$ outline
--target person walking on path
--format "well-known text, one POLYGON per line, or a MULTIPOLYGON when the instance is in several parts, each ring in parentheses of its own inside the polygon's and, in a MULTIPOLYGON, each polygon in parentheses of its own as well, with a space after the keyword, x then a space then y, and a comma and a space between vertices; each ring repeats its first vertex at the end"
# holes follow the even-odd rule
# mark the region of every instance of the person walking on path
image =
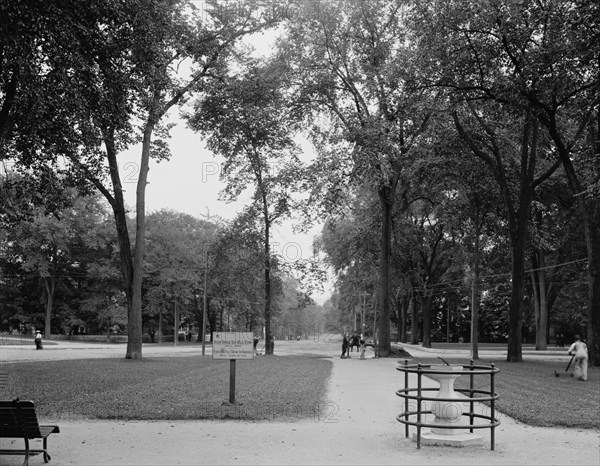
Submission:
POLYGON ((579 335, 575 335, 575 341, 570 347, 568 351, 568 355, 574 355, 574 360, 575 364, 573 376, 579 380, 587 381, 588 357, 588 353, 587 346, 581 339, 579 335))
POLYGON ((42 340, 42 336, 40 331, 38 330, 37 329, 34 340, 36 346, 36 350, 41 350, 43 349, 42 340))
POLYGON ((354 347, 356 347, 356 351, 359 352, 359 337, 357 333, 355 332, 354 332, 351 339, 350 348, 351 352, 355 351, 354 350, 354 347))
POLYGON ((255 335, 253 338, 253 349, 254 355, 258 355, 258 349, 257 349, 259 341, 259 337, 255 335))
POLYGON ((342 351, 341 358, 345 358, 348 350, 348 346, 349 342, 346 334, 344 334, 342 344, 342 351))
POLYGON ((362 334, 361 333, 359 343, 360 341, 360 357, 361 359, 365 359, 365 352, 366 348, 364 335, 362 334))

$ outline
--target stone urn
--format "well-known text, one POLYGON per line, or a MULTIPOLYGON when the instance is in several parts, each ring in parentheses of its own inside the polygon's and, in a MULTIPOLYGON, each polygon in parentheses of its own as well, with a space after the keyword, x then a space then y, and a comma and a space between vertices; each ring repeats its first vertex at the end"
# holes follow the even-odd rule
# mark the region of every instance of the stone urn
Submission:
POLYGON ((462 404, 458 395, 454 389, 454 382, 461 374, 463 370, 463 366, 459 365, 432 365, 430 368, 432 372, 459 372, 456 375, 451 373, 445 374, 435 374, 435 378, 439 380, 440 386, 437 397, 444 399, 456 399, 456 401, 432 401, 431 406, 431 412, 435 417, 434 424, 441 426, 456 427, 454 428, 439 428, 435 427, 431 429, 433 433, 439 435, 456 435, 464 430, 457 427, 461 425, 462 409, 462 404))

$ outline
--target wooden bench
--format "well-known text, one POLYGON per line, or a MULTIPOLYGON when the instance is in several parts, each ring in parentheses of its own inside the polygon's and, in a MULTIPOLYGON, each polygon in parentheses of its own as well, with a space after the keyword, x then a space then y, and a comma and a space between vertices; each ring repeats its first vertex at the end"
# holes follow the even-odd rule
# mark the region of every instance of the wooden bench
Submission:
POLYGON ((6 370, 0 370, 0 391, 3 391, 7 385, 8 383, 8 371, 6 370))
POLYGON ((0 455, 26 455, 23 464, 25 466, 29 465, 29 457, 35 455, 42 453, 45 463, 49 462, 51 458, 47 450, 47 439, 50 434, 60 432, 59 427, 54 425, 44 426, 39 425, 33 401, 20 401, 17 399, 12 401, 0 401, 0 438, 22 438, 25 443, 25 450, 11 449, 0 449, 0 455), (29 439, 41 439, 43 442, 43 449, 31 449, 29 439))

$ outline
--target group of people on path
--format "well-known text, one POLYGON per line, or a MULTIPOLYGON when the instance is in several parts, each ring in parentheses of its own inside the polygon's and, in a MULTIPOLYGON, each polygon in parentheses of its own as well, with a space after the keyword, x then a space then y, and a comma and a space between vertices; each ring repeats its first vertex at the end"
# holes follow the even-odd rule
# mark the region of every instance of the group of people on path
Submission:
POLYGON ((342 351, 341 358, 351 358, 350 353, 353 352, 354 347, 356 347, 357 353, 360 351, 360 358, 363 359, 365 358, 365 340, 363 334, 359 336, 355 331, 350 338, 347 334, 343 334, 342 347, 342 351))
MULTIPOLYGON (((579 335, 575 335, 575 341, 570 347, 568 351, 568 355, 573 355, 574 367, 573 377, 582 381, 587 381, 588 363, 588 351, 587 346, 581 339, 579 335)), ((360 358, 364 360, 365 354, 365 340, 362 334, 359 336, 355 331, 350 337, 346 334, 343 335, 342 346, 342 351, 341 358, 351 358, 350 352, 351 354, 356 346, 357 352, 360 352, 360 358)))

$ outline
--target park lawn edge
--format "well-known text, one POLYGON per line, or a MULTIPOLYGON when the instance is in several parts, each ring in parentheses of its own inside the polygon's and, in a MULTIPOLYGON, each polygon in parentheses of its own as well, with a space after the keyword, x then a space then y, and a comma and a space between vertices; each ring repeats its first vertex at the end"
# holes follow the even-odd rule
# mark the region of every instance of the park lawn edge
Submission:
MULTIPOLYGON (((564 368, 562 362, 531 360, 517 363, 493 360, 474 360, 475 365, 493 365, 500 370, 494 377, 495 391, 500 397, 495 402, 495 409, 501 414, 497 415, 501 422, 502 415, 508 416, 519 422, 536 427, 562 427, 592 429, 600 429, 599 409, 600 405, 600 367, 589 367, 588 372, 588 381, 580 381, 560 373, 564 368), (554 374, 559 371, 559 378, 554 374)), ((489 376, 476 376, 474 388, 490 391, 489 376)), ((415 358, 408 364, 441 364, 440 359, 430 358, 415 358)), ((464 375, 455 380, 454 388, 469 389, 469 378, 464 375)), ((448 363, 468 366, 471 359, 448 358, 448 363)), ((489 407, 491 402, 481 402, 489 407)), ((429 377, 435 380, 435 376, 429 377)))
POLYGON ((235 404, 229 403, 229 361, 214 361, 210 359, 162 357, 144 359, 139 361, 111 358, 58 361, 11 363, 9 380, 5 393, 23 400, 28 399, 36 403, 39 415, 47 419, 75 420, 79 419, 155 420, 234 419, 248 421, 296 420, 320 417, 327 408, 326 397, 332 366, 331 360, 319 358, 287 357, 268 357, 256 358, 252 361, 237 360, 235 404))

